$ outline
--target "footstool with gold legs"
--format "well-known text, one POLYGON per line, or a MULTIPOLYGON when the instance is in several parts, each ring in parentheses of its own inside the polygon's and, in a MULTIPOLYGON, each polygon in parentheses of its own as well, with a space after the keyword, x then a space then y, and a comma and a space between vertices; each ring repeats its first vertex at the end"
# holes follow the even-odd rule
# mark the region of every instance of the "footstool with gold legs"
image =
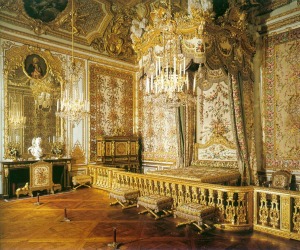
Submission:
POLYGON ((186 204, 179 205, 174 213, 174 218, 178 217, 186 220, 186 221, 182 223, 178 223, 176 227, 178 227, 184 225, 192 224, 193 225, 201 231, 198 233, 202 233, 210 229, 212 229, 212 226, 208 224, 209 219, 211 221, 215 220, 216 212, 216 208, 212 206, 200 205, 202 204, 194 203, 184 203, 186 204))
POLYGON ((142 206, 146 209, 146 210, 139 212, 139 214, 148 213, 148 212, 152 214, 155 218, 155 220, 168 216, 172 214, 172 210, 173 200, 171 197, 167 197, 154 194, 147 196, 142 196, 138 198, 137 207, 142 206))
POLYGON ((110 203, 110 205, 114 205, 119 204, 122 206, 122 209, 125 209, 138 206, 137 205, 137 198, 138 198, 140 194, 139 190, 125 187, 120 187, 110 191, 109 197, 115 199, 115 202, 110 203))
POLYGON ((90 175, 77 175, 72 177, 73 187, 74 185, 73 189, 75 190, 80 187, 84 186, 90 188, 91 188, 92 179, 90 175))

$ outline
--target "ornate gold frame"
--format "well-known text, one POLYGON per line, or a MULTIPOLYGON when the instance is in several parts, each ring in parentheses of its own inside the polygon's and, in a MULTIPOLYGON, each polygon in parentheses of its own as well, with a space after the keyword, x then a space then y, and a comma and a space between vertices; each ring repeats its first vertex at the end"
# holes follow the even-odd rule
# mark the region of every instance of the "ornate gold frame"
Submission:
MULTIPOLYGON (((52 93, 54 100, 60 96, 61 88, 64 84, 63 74, 64 74, 62 58, 51 53, 50 51, 28 45, 22 45, 20 46, 14 43, 8 42, 3 42, 4 66, 4 96, 5 100, 4 113, 4 129, 5 135, 4 142, 4 146, 6 149, 9 142, 9 136, 12 132, 8 122, 9 112, 9 91, 15 91, 22 95, 22 93, 26 95, 31 92, 33 96, 37 96, 42 92, 52 93), (25 61, 27 57, 36 55, 43 59, 47 69, 45 75, 40 79, 31 78, 26 71, 25 66, 25 61)), ((55 125, 55 136, 65 136, 65 127, 64 122, 61 118, 56 118, 55 125)), ((20 150, 22 154, 25 151, 24 146, 24 142, 21 138, 20 144, 20 150)), ((17 133, 24 136, 24 129, 18 129, 17 133)), ((21 113, 25 110, 23 101, 21 113)))

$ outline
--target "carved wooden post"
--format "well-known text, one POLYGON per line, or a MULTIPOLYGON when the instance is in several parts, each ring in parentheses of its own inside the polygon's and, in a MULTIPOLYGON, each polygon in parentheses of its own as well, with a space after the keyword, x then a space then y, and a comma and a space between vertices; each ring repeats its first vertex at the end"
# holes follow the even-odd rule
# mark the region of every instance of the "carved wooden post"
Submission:
POLYGON ((269 211, 267 205, 266 193, 259 193, 260 195, 260 199, 259 216, 259 222, 261 222, 263 226, 266 226, 268 222, 269 211))
POLYGON ((154 180, 154 194, 159 195, 160 191, 159 193, 159 183, 161 183, 157 180, 154 180))
POLYGON ((238 199, 237 203, 238 203, 236 210, 237 218, 236 222, 238 226, 241 223, 246 223, 246 213, 245 198, 245 193, 241 192, 242 193, 238 193, 238 199))
POLYGON ((175 183, 171 183, 171 192, 173 200, 173 203, 174 207, 177 207, 178 201, 178 191, 175 183))
POLYGON ((145 195, 144 188, 143 189, 144 184, 143 183, 144 179, 140 177, 139 182, 139 189, 142 197, 143 196, 145 195))
POLYGON ((168 182, 165 182, 165 195, 168 197, 172 197, 171 186, 172 185, 168 182))
POLYGON ((273 228, 278 228, 279 226, 280 213, 279 209, 278 196, 276 194, 272 194, 272 198, 270 212, 270 224, 271 224, 273 228))
POLYGON ((200 190, 198 193, 198 188, 196 186, 192 186, 192 202, 197 203, 201 202, 200 201, 199 198, 199 194, 200 190))
POLYGON ((227 205, 225 209, 225 214, 226 216, 225 221, 231 223, 233 226, 235 222, 235 220, 236 210, 234 204, 234 194, 235 193, 231 192, 226 193, 228 194, 227 201, 227 205))
POLYGON ((294 205, 293 216, 293 230, 298 232, 299 235, 300 233, 300 198, 295 198, 294 203, 295 201, 294 205))
POLYGON ((212 189, 207 190, 209 191, 208 204, 210 206, 214 206, 215 205, 214 200, 214 190, 212 189))
POLYGON ((217 192, 217 200, 218 216, 219 214, 218 218, 220 222, 223 222, 224 221, 225 211, 224 202, 223 195, 224 197, 224 192, 219 190, 217 192))
POLYGON ((184 203, 184 186, 182 184, 178 184, 178 201, 177 205, 180 205, 184 203))
POLYGON ((192 193, 191 191, 192 187, 188 185, 186 185, 185 188, 185 203, 189 203, 192 202, 192 193))
POLYGON ((285 231, 290 232, 291 226, 291 217, 292 219, 291 212, 292 205, 291 203, 291 199, 289 195, 281 195, 280 198, 280 218, 281 222, 280 229, 285 231))
POLYGON ((166 193, 165 184, 162 180, 160 181, 159 182, 159 194, 163 196, 167 196, 166 193))
POLYGON ((206 207, 207 203, 206 194, 206 189, 204 188, 199 188, 200 194, 200 203, 201 205, 205 205, 206 207))

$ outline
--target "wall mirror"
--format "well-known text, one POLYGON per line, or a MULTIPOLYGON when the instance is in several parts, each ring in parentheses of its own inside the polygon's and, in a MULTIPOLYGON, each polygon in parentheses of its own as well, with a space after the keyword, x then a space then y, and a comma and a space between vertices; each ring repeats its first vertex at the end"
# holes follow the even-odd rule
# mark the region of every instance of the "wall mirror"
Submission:
POLYGON ((32 157, 28 152, 28 148, 32 145, 33 138, 38 137, 42 137, 42 146, 45 158, 50 157, 54 142, 63 141, 65 133, 62 119, 56 116, 57 104, 57 99, 60 98, 61 88, 63 81, 63 71, 61 58, 57 55, 53 55, 49 51, 27 46, 8 45, 5 49, 5 63, 4 67, 5 77, 5 139, 5 158, 8 159, 16 158, 21 159, 28 159, 32 157))

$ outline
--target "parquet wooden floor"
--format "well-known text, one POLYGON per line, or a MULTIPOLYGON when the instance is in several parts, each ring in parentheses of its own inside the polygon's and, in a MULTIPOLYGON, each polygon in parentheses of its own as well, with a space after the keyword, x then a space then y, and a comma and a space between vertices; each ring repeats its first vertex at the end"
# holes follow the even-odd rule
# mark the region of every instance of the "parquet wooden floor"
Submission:
POLYGON ((119 249, 138 250, 150 250, 154 249, 165 250, 172 249, 176 250, 217 249, 235 250, 240 249, 272 249, 277 250, 300 249, 300 242, 274 237, 257 232, 239 233, 232 233, 215 230, 198 235, 193 227, 187 226, 176 228, 176 223, 180 220, 168 217, 156 221, 150 214, 137 214, 142 208, 131 208, 123 211, 120 206, 109 206, 110 200, 106 191, 90 188, 79 188, 78 190, 50 195, 39 195, 40 205, 35 205, 37 197, 30 198, 22 197, 18 200, 14 199, 0 201, 1 214, 0 219, 0 249, 18 249, 22 250, 29 249, 64 249, 68 250, 83 249, 114 249, 107 245, 113 242, 113 228, 116 227, 116 241, 120 243, 119 249), (67 217, 70 221, 64 221, 66 208, 67 217))

